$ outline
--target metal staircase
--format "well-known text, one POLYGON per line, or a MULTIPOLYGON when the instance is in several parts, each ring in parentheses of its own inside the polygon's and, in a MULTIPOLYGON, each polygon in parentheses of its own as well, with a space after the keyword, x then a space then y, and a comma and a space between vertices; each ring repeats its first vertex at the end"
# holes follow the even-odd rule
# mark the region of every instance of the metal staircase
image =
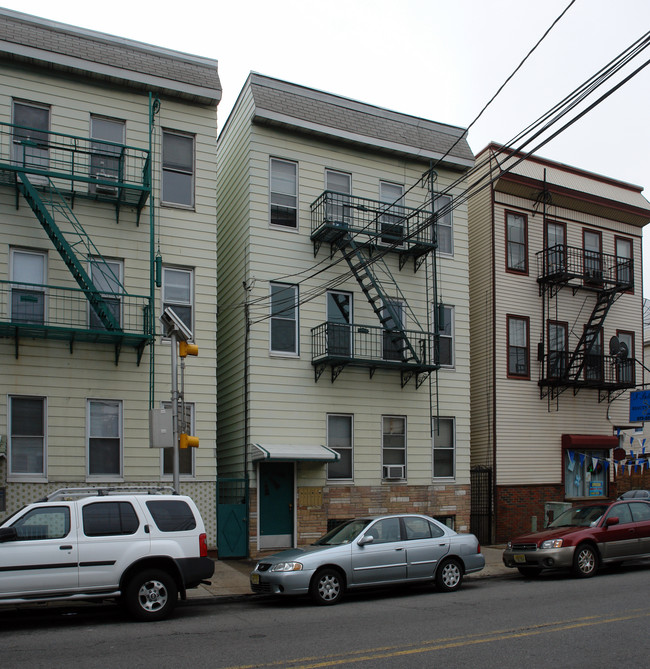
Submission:
POLYGON ((39 190, 32 184, 25 173, 18 171, 17 176, 17 187, 31 208, 74 278, 84 293, 91 307, 106 330, 120 332, 121 326, 103 296, 98 290, 79 259, 77 251, 81 251, 84 258, 92 259, 99 272, 110 278, 112 283, 119 286, 120 291, 124 293, 124 289, 101 255, 57 188, 49 177, 44 185, 39 184, 39 190), (67 221, 69 227, 64 233, 55 221, 55 217, 67 221), (47 195, 48 203, 45 202, 39 191, 47 195))

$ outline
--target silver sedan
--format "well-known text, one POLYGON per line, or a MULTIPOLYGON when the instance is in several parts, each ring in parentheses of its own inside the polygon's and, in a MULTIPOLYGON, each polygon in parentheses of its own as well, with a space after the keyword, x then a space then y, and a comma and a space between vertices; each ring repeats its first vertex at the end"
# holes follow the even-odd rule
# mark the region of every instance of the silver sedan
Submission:
POLYGON ((294 595, 309 594, 316 603, 326 605, 336 604, 347 589, 426 581, 434 581, 440 591, 453 591, 460 588, 464 574, 480 571, 486 565, 477 538, 471 534, 459 534, 434 519, 424 515, 400 514, 376 517, 364 517, 345 522, 308 547, 283 551, 261 559, 250 576, 251 588, 256 593, 279 595, 294 595))

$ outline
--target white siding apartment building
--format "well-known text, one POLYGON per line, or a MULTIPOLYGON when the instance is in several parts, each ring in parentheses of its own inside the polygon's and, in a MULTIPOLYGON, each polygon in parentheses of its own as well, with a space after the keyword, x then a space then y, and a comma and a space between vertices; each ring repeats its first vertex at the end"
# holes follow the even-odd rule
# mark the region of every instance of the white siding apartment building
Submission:
POLYGON ((643 384, 643 324, 641 238, 643 226, 650 221, 650 206, 640 187, 538 157, 523 158, 492 143, 476 156, 479 178, 490 177, 492 184, 469 200, 472 381, 472 464, 491 472, 494 496, 493 513, 492 541, 502 542, 536 525, 541 529, 555 505, 547 503, 612 498, 631 483, 620 464, 630 451, 643 452, 639 442, 630 447, 618 433, 636 425, 629 423, 629 391, 643 384))
POLYGON ((216 112, 221 93, 216 62, 3 9, 0 13, 0 351, 0 511, 8 513, 58 487, 115 485, 172 485, 172 451, 149 448, 148 411, 171 399, 170 342, 161 340, 159 317, 164 306, 172 306, 193 333, 201 358, 188 361, 186 375, 186 427, 201 439, 200 448, 181 452, 181 490, 197 499, 209 530, 209 543, 216 543, 214 484, 216 477, 216 347, 215 335, 216 289, 216 112))
MULTIPOLYGON (((250 486, 249 500, 231 527, 240 527, 236 547, 219 545, 219 553, 246 554, 309 543, 337 522, 363 514, 408 511, 422 512, 441 518, 460 531, 469 529, 469 327, 467 211, 462 205, 452 210, 455 195, 464 189, 464 174, 474 161, 461 129, 402 114, 261 75, 251 73, 218 140, 218 367, 219 477, 250 486), (436 223, 432 217, 431 192, 435 196, 436 223)), ((222 504, 245 500, 224 481, 222 504)))

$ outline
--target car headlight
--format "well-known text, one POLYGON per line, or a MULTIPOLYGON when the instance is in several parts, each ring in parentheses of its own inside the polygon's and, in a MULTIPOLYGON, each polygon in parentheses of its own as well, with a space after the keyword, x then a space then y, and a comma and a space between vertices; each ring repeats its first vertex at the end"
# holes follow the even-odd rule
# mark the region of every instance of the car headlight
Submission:
POLYGON ((542 549, 560 548, 563 544, 563 539, 555 539, 551 540, 547 540, 543 542, 540 547, 542 549))
POLYGON ((507 543, 507 549, 512 549, 512 543, 513 542, 509 541, 507 543))
POLYGON ((271 571, 284 572, 299 571, 303 569, 302 563, 298 562, 281 562, 277 563, 271 567, 271 571))

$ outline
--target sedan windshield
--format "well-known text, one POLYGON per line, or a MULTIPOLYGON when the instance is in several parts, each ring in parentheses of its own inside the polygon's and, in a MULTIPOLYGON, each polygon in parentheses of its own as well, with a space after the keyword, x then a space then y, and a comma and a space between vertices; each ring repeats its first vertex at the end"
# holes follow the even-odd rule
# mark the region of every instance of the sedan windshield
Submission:
POLYGON ((337 527, 326 534, 316 541, 313 545, 327 545, 329 546, 347 544, 356 538, 371 521, 368 519, 356 519, 347 522, 337 527))
POLYGON ((564 512, 548 525, 549 528, 570 527, 584 527, 595 526, 606 510, 608 505, 591 505, 587 506, 575 507, 564 512))

